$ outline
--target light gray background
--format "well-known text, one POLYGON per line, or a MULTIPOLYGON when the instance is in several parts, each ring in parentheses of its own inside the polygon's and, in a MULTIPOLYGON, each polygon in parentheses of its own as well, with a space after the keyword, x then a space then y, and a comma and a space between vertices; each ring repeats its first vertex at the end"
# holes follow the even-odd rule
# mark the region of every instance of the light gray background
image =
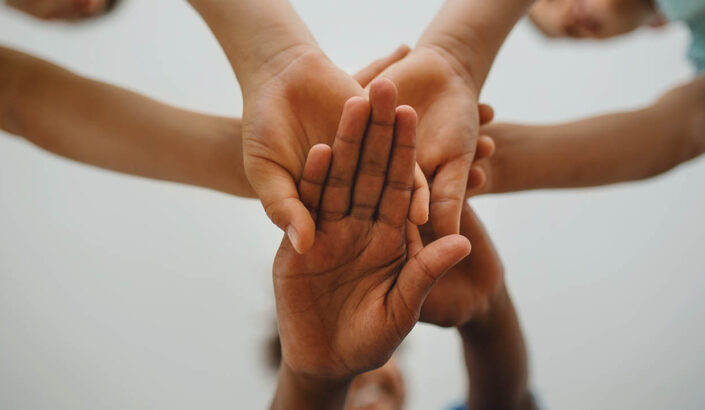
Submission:
MULTIPOLYGON (((267 220, 258 203, 203 190, 119 175, 59 159, 5 133, 0 138, 0 409, 255 409, 267 407, 273 380, 264 367, 260 346, 273 325, 269 267, 281 235, 267 220)), ((548 409, 699 409, 705 407, 705 325, 702 317, 705 310, 705 217, 705 161, 700 160, 650 182, 597 189, 484 197, 473 201, 497 243, 506 264, 509 283, 519 309, 530 348, 533 385, 548 409)), ((213 113, 239 116, 242 105, 239 90, 225 58, 205 26, 183 1, 127 1, 114 17, 83 25, 41 24, 0 7, 0 43, 42 56, 86 75, 118 84, 176 105, 213 113)), ((549 122, 644 105, 693 74, 684 58, 688 35, 682 27, 640 32, 607 44, 551 42, 542 39, 523 21, 510 37, 500 55, 482 96, 495 106, 499 120, 549 122)), ((332 60, 351 72, 403 42, 413 43, 438 7, 441 0, 295 1, 295 5, 332 60)), ((463 397, 464 376, 455 332, 419 325, 412 334, 403 362, 408 376, 410 409, 439 409, 463 397)))

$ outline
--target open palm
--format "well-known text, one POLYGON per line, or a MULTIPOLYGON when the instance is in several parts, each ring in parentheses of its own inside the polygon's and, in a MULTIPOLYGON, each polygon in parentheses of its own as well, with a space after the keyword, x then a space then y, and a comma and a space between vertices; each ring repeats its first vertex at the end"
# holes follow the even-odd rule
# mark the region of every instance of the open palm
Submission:
MULTIPOLYGON (((360 84, 366 85, 380 72, 392 63, 404 57, 408 52, 408 47, 402 46, 390 55, 374 62, 353 77, 338 68, 318 49, 291 50, 272 62, 255 77, 256 81, 244 88, 243 137, 244 164, 250 183, 259 196, 268 215, 273 222, 288 233, 297 251, 302 252, 308 250, 313 243, 315 227, 309 213, 300 201, 295 182, 300 179, 307 153, 312 146, 319 143, 332 144, 344 103, 353 96, 362 96, 365 92, 360 84)), ((416 222, 423 223, 427 217, 427 197, 420 197, 414 203, 416 222)), ((416 188, 425 189, 425 180, 419 173, 416 183, 416 188)))
POLYGON ((296 253, 288 238, 284 239, 275 260, 274 283, 284 363, 300 372, 343 378, 383 365, 415 324, 425 296, 442 273, 469 252, 469 242, 457 235, 444 238, 423 248, 417 228, 407 221, 413 184, 415 161, 415 112, 409 107, 396 107, 396 89, 389 80, 378 80, 370 86, 370 103, 360 97, 347 101, 333 148, 319 145, 311 149, 299 189, 302 199, 317 222, 314 246, 304 254, 296 253))

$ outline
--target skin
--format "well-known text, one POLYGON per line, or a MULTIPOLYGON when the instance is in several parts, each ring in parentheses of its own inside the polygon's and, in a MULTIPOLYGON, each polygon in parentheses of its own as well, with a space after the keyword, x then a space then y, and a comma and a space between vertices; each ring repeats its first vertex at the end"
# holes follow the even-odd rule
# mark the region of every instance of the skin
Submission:
MULTIPOLYGON (((243 117, 244 158, 248 177, 273 222, 288 233, 297 252, 304 252, 313 246, 315 227, 296 190, 296 181, 302 174, 306 152, 317 143, 331 143, 344 102, 351 97, 365 95, 365 91, 354 81, 330 62, 286 0, 226 2, 211 0, 190 0, 192 4, 213 31, 229 58, 242 87, 245 106, 243 117)), ((410 104, 419 111, 420 167, 434 180, 430 205, 436 231, 441 235, 457 233, 463 198, 478 139, 477 97, 497 50, 512 27, 529 6, 530 0, 502 0, 490 3, 480 0, 448 0, 416 48, 402 64, 390 67, 383 75, 393 80, 400 91, 400 104, 410 104)), ((425 223, 426 215, 414 209, 409 216, 416 223, 425 223)))
POLYGON ((459 221, 471 167, 476 155, 479 132, 479 118, 473 114, 478 112, 478 97, 492 63, 500 46, 513 26, 531 4, 529 0, 504 0, 489 2, 478 0, 447 0, 439 11, 407 58, 394 64, 381 75, 396 83, 400 91, 400 103, 412 106, 419 113, 419 163, 424 173, 431 182, 430 216, 435 233, 440 236, 459 232, 459 221))
MULTIPOLYGON (((537 408, 528 389, 528 365, 527 354, 519 321, 504 283, 504 269, 490 238, 479 220, 467 203, 463 210, 461 221, 461 234, 473 243, 473 252, 448 271, 432 290, 424 303, 424 310, 429 304, 430 298, 444 282, 460 288, 465 292, 449 292, 435 302, 438 324, 447 324, 450 318, 457 321, 455 325, 462 342, 469 384, 467 401, 472 409, 532 409, 537 408), (466 314, 459 316, 454 311, 465 310, 466 314)), ((406 400, 402 374, 394 356, 384 366, 358 375, 351 382, 344 404, 346 410, 400 410, 406 400)), ((425 228, 424 242, 433 240, 432 229, 425 228)), ((285 408, 288 403, 286 396, 280 396, 280 405, 285 408)), ((286 382, 283 375, 287 372, 284 367, 280 374, 280 383, 286 382)), ((325 383, 330 379, 318 378, 318 383, 325 383)))
POLYGON ((602 39, 621 35, 632 31, 644 25, 658 26, 663 24, 664 20, 657 12, 652 1, 646 0, 537 0, 531 9, 529 15, 533 23, 546 35, 550 37, 565 37, 602 39))
MULTIPOLYGON (((128 174, 204 187, 243 197, 257 197, 246 178, 242 159, 241 124, 239 119, 213 116, 188 111, 169 106, 120 88, 81 77, 50 63, 10 49, 0 48, 0 83, 7 85, 0 90, 0 128, 24 138, 30 142, 55 154, 87 164, 128 174)), ((374 62, 356 74, 355 78, 364 85, 392 63, 404 57, 409 49, 403 45, 392 54, 374 62)), ((494 150, 494 141, 484 135, 478 141, 478 158, 490 157, 494 150)), ((421 318, 431 320, 437 316, 435 304, 436 296, 424 304, 421 318)), ((480 184, 486 180, 485 171, 477 166, 473 166, 469 180, 480 184)), ((493 111, 489 106, 481 105, 478 114, 483 124, 492 121, 493 111)), ((428 188, 423 185, 421 195, 417 186, 413 196, 428 201, 428 188)), ((460 289, 458 282, 447 287, 460 289)), ((467 315, 456 309, 456 313, 461 316, 467 315)), ((451 325, 456 321, 450 320, 445 323, 451 325)), ((434 323, 441 324, 442 320, 436 319, 434 323)))
POLYGON ((111 1, 105 0, 6 0, 5 4, 27 14, 43 20, 77 20, 89 18, 104 14, 109 11, 111 1))
POLYGON ((534 189, 586 187, 645 179, 664 173, 680 164, 700 156, 705 150, 705 75, 670 91, 654 103, 642 109, 626 112, 609 114, 562 124, 538 126, 496 123, 485 126, 482 131, 493 137, 497 145, 496 154, 490 159, 478 161, 477 166, 484 169, 485 183, 468 192, 472 195, 520 191, 534 189))
MULTIPOLYGON (((48 151, 76 161, 124 173, 205 187, 240 196, 255 198, 255 194, 246 177, 242 157, 242 124, 240 119, 214 116, 179 109, 114 86, 82 77, 48 62, 11 49, 0 47, 0 124, 0 129, 19 136, 48 151)), ((408 47, 402 46, 391 54, 372 63, 353 76, 365 86, 389 64, 402 58, 408 53, 408 47)), ((417 187, 416 196, 427 202, 428 189, 425 184, 417 187)))
POLYGON ((312 249, 304 254, 297 254, 287 236, 282 242, 274 264, 274 285, 283 362, 279 377, 279 384, 272 408, 343 408, 347 392, 354 377, 386 363, 417 321, 425 296, 444 272, 470 252, 469 241, 458 235, 446 236, 424 247, 415 226, 407 221, 415 163, 415 112, 408 105, 395 108, 396 90, 390 81, 378 80, 371 85, 369 105, 363 98, 352 98, 346 104, 333 148, 321 145, 312 147, 299 191, 317 223, 316 240, 312 249), (382 126, 366 129, 359 124, 376 115, 382 126))

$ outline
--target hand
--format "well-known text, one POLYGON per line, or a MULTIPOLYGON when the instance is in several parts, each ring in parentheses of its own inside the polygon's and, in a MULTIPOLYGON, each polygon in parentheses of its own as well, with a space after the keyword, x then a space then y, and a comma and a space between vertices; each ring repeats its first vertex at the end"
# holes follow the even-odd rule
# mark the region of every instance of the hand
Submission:
POLYGON ((452 57, 446 55, 444 51, 429 46, 415 49, 407 57, 391 66, 381 75, 394 81, 399 89, 400 104, 409 104, 418 112, 419 118, 418 130, 419 165, 431 183, 430 214, 433 227, 437 237, 458 233, 460 216, 471 166, 475 155, 479 127, 478 110, 478 88, 469 76, 452 57))
MULTIPOLYGON (((344 102, 351 97, 365 95, 362 87, 353 79, 331 63, 318 49, 307 47, 295 47, 272 59, 244 88, 243 140, 244 162, 249 181, 261 200, 269 218, 286 232, 297 252, 305 252, 313 245, 315 229, 314 222, 305 206, 300 201, 295 182, 301 178, 306 154, 311 147, 320 143, 332 143, 344 102)), ((417 224, 424 223, 428 216, 428 196, 424 178, 420 172, 415 180, 418 195, 414 195, 410 219, 417 224)), ((402 47, 394 56, 380 61, 361 73, 360 78, 366 81, 382 67, 392 61, 403 57, 409 51, 402 47)))
POLYGON ((356 375, 384 364, 416 323, 425 296, 446 270, 469 253, 469 241, 458 235, 444 237, 423 248, 417 228, 407 221, 414 178, 416 116, 412 108, 403 106, 396 108, 396 89, 390 81, 381 79, 370 85, 370 103, 359 97, 350 98, 345 105, 333 148, 318 144, 310 150, 299 188, 301 198, 317 221, 314 246, 304 254, 297 254, 287 236, 282 242, 274 263, 274 285, 284 367, 304 375, 331 380, 349 380, 356 375), (365 128, 370 115, 370 127, 365 128))
MULTIPOLYGON (((493 301, 503 288, 503 267, 498 255, 488 235, 477 216, 466 202, 462 210, 460 229, 460 234, 470 240, 473 247, 472 253, 452 268, 441 278, 428 295, 421 311, 420 321, 426 322, 446 327, 459 327, 483 315, 487 312, 493 301)), ((430 227, 423 227, 422 232, 423 243, 428 243, 436 238, 430 227)))

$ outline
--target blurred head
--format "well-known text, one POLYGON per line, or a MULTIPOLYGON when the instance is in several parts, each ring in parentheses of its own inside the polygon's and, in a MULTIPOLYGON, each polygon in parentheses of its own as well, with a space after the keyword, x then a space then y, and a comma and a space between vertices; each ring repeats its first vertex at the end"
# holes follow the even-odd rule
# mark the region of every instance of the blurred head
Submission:
POLYGON ((76 20, 99 16, 109 12, 119 2, 116 0, 6 0, 7 5, 38 18, 48 20, 76 20))
POLYGON ((405 400, 405 392, 403 376, 398 364, 395 355, 385 365, 380 368, 361 374, 354 379, 350 387, 345 406, 345 410, 401 410, 405 400))
POLYGON ((662 22, 652 0, 537 0, 530 11, 529 16, 534 25, 547 36, 554 37, 593 38, 602 39, 628 33, 644 25, 657 25, 662 22))

